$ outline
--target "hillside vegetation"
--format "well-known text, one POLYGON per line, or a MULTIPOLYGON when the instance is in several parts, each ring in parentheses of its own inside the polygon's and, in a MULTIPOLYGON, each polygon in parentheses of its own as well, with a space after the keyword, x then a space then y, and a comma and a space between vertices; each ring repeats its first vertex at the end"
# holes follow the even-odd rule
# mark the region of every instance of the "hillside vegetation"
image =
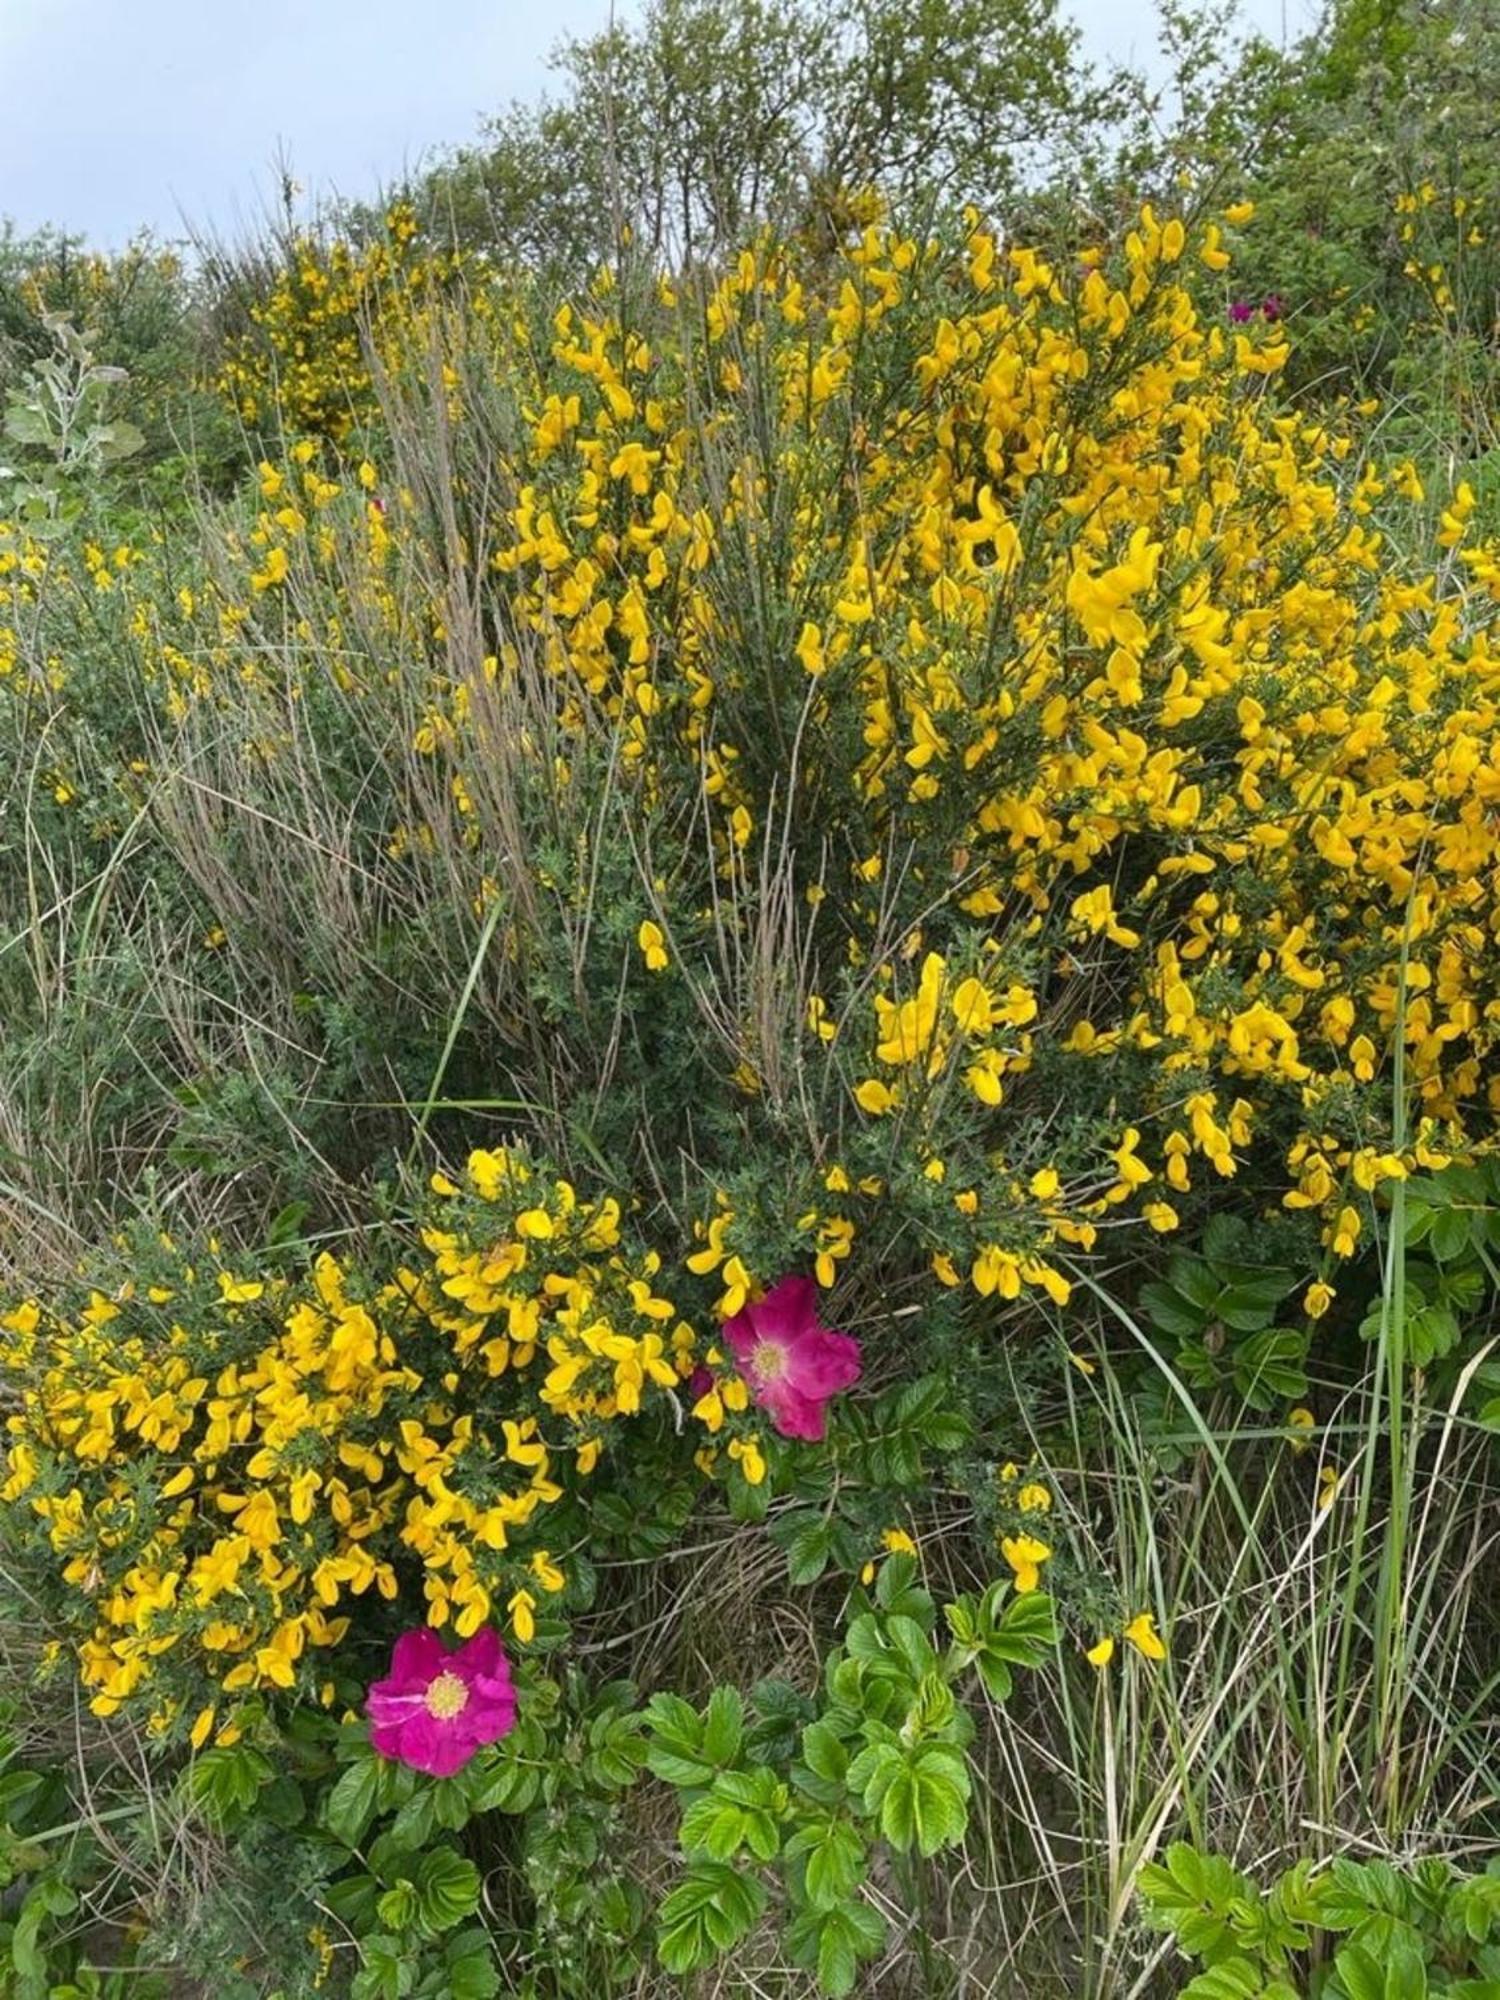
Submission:
POLYGON ((1500 9, 1344 0, 1293 50, 1235 41, 1217 16, 1167 9, 1171 91, 1092 72, 1045 1, 653 0, 636 24, 563 50, 556 98, 512 111, 382 199, 242 244, 98 254, 60 235, 0 239, 0 1403, 0 1990, 24 2000, 305 2000, 1107 1996, 1355 2000, 1500 1997, 1497 1560, 1500 1244, 1500 255, 1493 244, 1500 9))

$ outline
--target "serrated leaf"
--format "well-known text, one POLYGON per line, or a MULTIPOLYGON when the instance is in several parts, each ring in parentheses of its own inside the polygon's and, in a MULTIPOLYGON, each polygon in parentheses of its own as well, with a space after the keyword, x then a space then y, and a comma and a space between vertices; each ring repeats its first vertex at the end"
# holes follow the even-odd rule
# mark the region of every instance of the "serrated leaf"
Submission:
POLYGON ((986 1651, 992 1657, 1033 1668, 1042 1664, 1058 1644, 1058 1632, 1053 1601, 1045 1590, 1023 1593, 1012 1592, 996 1625, 986 1642, 986 1651))
POLYGON ((682 1789, 711 1782, 716 1772, 716 1764, 703 1747, 704 1722, 690 1704, 675 1695, 657 1694, 649 1701, 644 1718, 648 1729, 647 1766, 658 1778, 682 1789))
POLYGON ((723 1768, 733 1763, 739 1754, 743 1735, 743 1701, 737 1689, 725 1685, 715 1689, 709 1700, 704 1716, 701 1738, 703 1758, 715 1767, 723 1768))
POLYGON ((1344 1946, 1335 1959, 1335 1975, 1346 2000, 1426 2000, 1429 1988, 1425 1963, 1419 1951, 1398 1946, 1390 1955, 1378 1954, 1361 1943, 1344 1946))
POLYGON ((885 1625, 885 1637, 890 1647, 901 1657, 913 1678, 919 1680, 933 1671, 936 1665, 936 1654, 923 1628, 916 1620, 904 1615, 893 1615, 888 1618, 885 1625))
POLYGON ((678 1975, 701 1968, 748 1933, 765 1909, 766 1892, 759 1883, 722 1864, 696 1863, 684 1881, 664 1899, 658 1914, 658 1957, 668 1971, 678 1975))
POLYGON ((962 1839, 967 1821, 968 1773, 956 1755, 930 1745, 894 1770, 880 1802, 880 1821, 883 1834, 900 1851, 908 1851, 914 1846, 925 1858, 962 1839))
POLYGON ((377 1933, 359 1940, 362 1967, 351 1988, 355 2000, 398 2000, 409 1991, 414 1973, 410 1952, 401 1938, 377 1933))
POLYGON ((1229 1210, 1217 1210, 1209 1217, 1203 1232, 1202 1242, 1205 1256, 1217 1263, 1234 1257, 1243 1245, 1245 1232, 1241 1219, 1229 1210))
POLYGON ((253 1808, 261 1791, 274 1782, 276 1774, 266 1756, 246 1743, 211 1748, 197 1755, 185 1774, 188 1793, 209 1818, 220 1824, 253 1808))
POLYGON ((807 1725, 801 1735, 802 1760, 810 1771, 830 1785, 843 1785, 849 1769, 849 1751, 834 1729, 825 1721, 816 1721, 807 1725))
POLYGON ((1305 1364, 1310 1335, 1304 1330, 1270 1327, 1237 1346, 1233 1359, 1233 1374, 1237 1389, 1248 1405, 1265 1411, 1280 1403, 1296 1401, 1306 1393, 1308 1381, 1305 1364))
POLYGON ((1139 1305, 1154 1326, 1176 1339, 1188 1339, 1197 1335, 1204 1323, 1205 1312, 1170 1286, 1162 1283, 1153 1283, 1142 1287, 1139 1297, 1139 1305))
POLYGON ((403 1932, 415 1926, 420 1908, 418 1892, 414 1883, 408 1879, 401 1879, 380 1895, 376 1907, 379 1922, 387 1929, 396 1932, 403 1932))
POLYGON ((787 1549, 788 1581, 795 1587, 805 1587, 818 1579, 828 1566, 832 1550, 833 1524, 826 1520, 819 1520, 802 1527, 792 1539, 787 1549))
POLYGON ((324 1822, 332 1833, 348 1847, 356 1848, 375 1811, 380 1794, 382 1773, 378 1760, 372 1755, 358 1759, 343 1772, 328 1795, 324 1808, 324 1822))
POLYGON ((420 1790, 399 1810, 386 1834, 393 1847, 405 1852, 413 1852, 424 1846, 434 1830, 435 1814, 435 1786, 426 1786, 420 1790))
POLYGON ((324 1891, 323 1898, 330 1910, 354 1932, 361 1933, 369 1929, 380 1887, 373 1876, 363 1872, 332 1884, 324 1891))
POLYGON ((866 1848, 848 1821, 829 1817, 799 1830, 786 1845, 787 1857, 803 1859, 807 1900, 816 1908, 827 1908, 847 1897, 862 1878, 866 1861, 866 1848))
POLYGON ((1266 1992, 1264 1974, 1246 1958, 1237 1956, 1225 1960, 1199 1974, 1182 1989, 1181 2000, 1261 2000, 1266 1992))
POLYGON ((1450 1263, 1460 1257, 1469 1249, 1472 1238, 1472 1225, 1470 1213, 1465 1209, 1446 1207, 1434 1213, 1429 1234, 1429 1248, 1440 1263, 1450 1263))
POLYGON ((500 1991, 501 1981, 494 1960, 489 1938, 484 1930, 476 1927, 462 1931, 448 1941, 444 1951, 444 1967, 447 1977, 448 2000, 491 2000, 500 1991))
POLYGON ((435 1937, 474 1913, 479 1904, 480 1878, 476 1865, 447 1847, 436 1847, 425 1852, 416 1864, 413 1876, 417 1894, 416 1926, 426 1937, 435 1937))

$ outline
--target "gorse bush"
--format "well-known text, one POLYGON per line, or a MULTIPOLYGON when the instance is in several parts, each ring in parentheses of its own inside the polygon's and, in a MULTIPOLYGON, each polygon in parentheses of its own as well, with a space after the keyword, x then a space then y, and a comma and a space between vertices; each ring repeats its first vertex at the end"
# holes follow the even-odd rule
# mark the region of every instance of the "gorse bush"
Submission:
MULTIPOLYGON (((672 1156, 690 1157, 719 1192, 677 1222, 762 1283, 795 1259, 840 1265, 885 1210, 868 1285, 922 1272, 1011 1298, 1022 1283, 1068 1297, 1050 1253, 1193 1218, 1238 1174, 1336 1266, 1355 1249, 1379 1185, 1481 1134, 1496 1105, 1484 1060, 1495 1015, 1491 796, 1500 786, 1492 657, 1495 550, 1467 486, 1428 501, 1413 465, 1353 467, 1347 437, 1277 410, 1265 386, 1288 352, 1282 334, 1206 326, 1176 280, 1184 228, 1146 218, 1116 270, 1091 259, 1070 277, 979 232, 952 249, 872 229, 815 296, 783 252, 753 251, 699 303, 611 291, 541 334, 501 301, 469 312, 440 378, 393 383, 395 467, 320 468, 311 444, 260 471, 261 508, 227 524, 218 576, 171 596, 157 591, 149 552, 123 573, 111 607, 136 655, 163 775, 144 759, 133 792, 170 820, 210 769, 213 796, 302 784, 309 753, 350 842, 346 876, 419 907, 436 875, 461 924, 442 994, 488 938, 449 1057, 575 1148, 581 1119, 602 1171, 674 1204, 672 1156), (453 434, 450 499, 399 481, 411 404, 436 393, 453 434), (1423 1122, 1404 1158, 1390 1149, 1389 1057, 1398 1015, 1423 1122), (1387 520, 1440 511, 1438 569, 1383 566, 1387 520)), ((224 953, 278 929, 296 955, 324 921, 313 884, 267 879, 229 828, 187 863, 224 953)), ((1200 251, 1220 263, 1220 227, 1207 224, 1200 251)))
MULTIPOLYGON (((16 1428, 6 1500, 24 1497, 69 1586, 98 1622, 81 1655, 97 1713, 110 1714, 184 1642, 223 1689, 295 1685, 305 1650, 338 1645, 350 1621, 333 1614, 345 1596, 397 1596, 400 1553, 417 1554, 430 1619, 468 1638, 504 1603, 519 1633, 533 1638, 537 1597, 563 1589, 566 1580, 544 1547, 520 1554, 537 1512, 563 1499, 537 1419, 549 1416, 581 1426, 575 1462, 585 1475, 600 1452, 603 1426, 692 1371, 693 1334, 650 1289, 657 1260, 620 1259, 618 1206, 580 1207, 566 1182, 536 1184, 520 1159, 476 1151, 469 1170, 483 1207, 428 1232, 429 1268, 401 1270, 366 1302, 347 1294, 345 1274, 325 1252, 308 1291, 288 1299, 286 1283, 163 1267, 173 1278, 117 1305, 96 1294, 72 1322, 44 1323, 33 1308, 9 1316, 15 1359, 39 1384, 16 1428), (506 1394, 535 1362, 546 1372, 531 1393, 506 1394), (144 1488, 141 1475, 154 1457, 161 1470, 144 1488)), ((200 1740, 214 1722, 207 1710, 193 1725, 200 1740)), ((317 1685, 316 1651, 308 1651, 310 1690, 317 1685)))
POLYGON ((439 304, 465 266, 461 255, 414 247, 418 225, 410 207, 400 203, 388 211, 381 237, 357 248, 342 239, 326 243, 314 235, 296 235, 286 247, 284 266, 262 296, 248 304, 249 327, 230 338, 214 384, 244 424, 255 430, 265 424, 338 442, 355 426, 370 422, 379 410, 371 370, 429 346, 430 305, 439 304))
MULTIPOLYGON (((1296 312, 1257 273, 1262 216, 1227 190, 1021 236, 968 209, 907 222, 847 185, 814 227, 757 228, 725 255, 668 265, 632 227, 564 291, 453 237, 404 199, 356 235, 288 233, 203 366, 247 456, 156 516, 100 454, 69 471, 64 504, 0 524, 0 736, 17 779, 0 825, 0 1330, 0 1667, 15 1729, 0 1787, 0 1863, 19 1880, 0 1932, 18 1990, 557 1999, 648 1992, 1112 1995, 1488 1991, 1494 1902, 1473 1856, 1493 1832, 1496 1025, 1500 1023, 1500 526, 1475 431, 1438 461, 1410 425, 1304 392, 1296 312)), ((136 383, 109 378, 109 423, 130 424, 136 383)))

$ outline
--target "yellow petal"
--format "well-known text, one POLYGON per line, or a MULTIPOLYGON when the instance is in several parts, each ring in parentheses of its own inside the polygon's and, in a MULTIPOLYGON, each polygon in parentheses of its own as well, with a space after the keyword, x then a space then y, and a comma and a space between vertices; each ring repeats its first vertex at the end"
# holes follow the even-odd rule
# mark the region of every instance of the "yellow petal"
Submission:
POLYGON ((1149 1661, 1158 1662, 1166 1659, 1168 1650, 1156 1630, 1154 1616, 1150 1611, 1139 1613, 1125 1628, 1122 1636, 1130 1643, 1149 1661))

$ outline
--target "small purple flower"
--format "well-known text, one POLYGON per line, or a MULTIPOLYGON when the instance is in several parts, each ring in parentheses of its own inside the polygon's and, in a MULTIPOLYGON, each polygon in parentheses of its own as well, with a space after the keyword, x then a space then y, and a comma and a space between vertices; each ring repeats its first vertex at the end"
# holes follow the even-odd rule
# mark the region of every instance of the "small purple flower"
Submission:
POLYGON ((1228 314, 1230 321, 1235 324, 1245 324, 1253 318, 1255 309, 1246 301, 1237 299, 1231 303, 1228 314))
POLYGON ((1283 302, 1279 295, 1273 294, 1267 296, 1260 309, 1266 322, 1275 322, 1282 318, 1284 311, 1283 302))

